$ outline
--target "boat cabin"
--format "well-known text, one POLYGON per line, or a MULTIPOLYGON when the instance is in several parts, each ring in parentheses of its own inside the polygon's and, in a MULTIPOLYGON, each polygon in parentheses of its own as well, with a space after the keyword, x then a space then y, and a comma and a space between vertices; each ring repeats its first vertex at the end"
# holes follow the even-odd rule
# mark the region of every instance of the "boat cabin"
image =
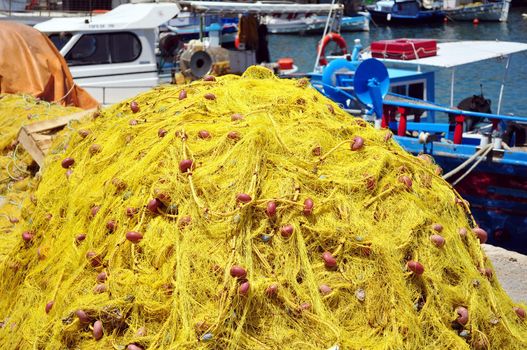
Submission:
POLYGON ((99 101, 105 104, 115 103, 158 85, 164 81, 170 81, 170 74, 160 75, 156 54, 156 46, 158 35, 158 27, 180 13, 179 5, 172 3, 144 4, 124 4, 107 13, 91 17, 61 18, 56 18, 37 24, 35 28, 46 34, 56 46, 67 62, 75 82, 86 90, 99 101))
MULTIPOLYGON (((372 50, 377 46, 375 42, 371 44, 371 50, 363 52, 359 60, 354 62, 350 54, 346 57, 355 69, 344 69, 331 60, 344 57, 328 57, 331 63, 323 69, 310 74, 313 85, 320 90, 326 92, 331 90, 331 85, 349 93, 349 96, 340 95, 339 101, 344 108, 356 113, 363 113, 366 106, 353 96, 353 77, 357 66, 364 60, 374 57, 378 59, 387 67, 390 81, 389 93, 385 100, 385 104, 396 105, 395 101, 398 97, 401 101, 405 97, 416 99, 422 102, 428 102, 430 107, 424 115, 428 117, 422 121, 435 123, 434 112, 439 112, 432 107, 436 104, 435 87, 435 77, 438 72, 444 70, 450 71, 450 103, 448 108, 457 108, 460 99, 455 95, 456 77, 456 70, 464 66, 478 62, 493 59, 506 59, 506 70, 509 66, 510 56, 515 53, 527 51, 527 44, 523 43, 488 41, 469 41, 437 43, 437 48, 424 50, 420 50, 420 45, 428 45, 429 40, 419 40, 398 39, 390 41, 397 47, 394 51, 383 52, 379 57, 379 52, 372 50), (407 42, 413 45, 405 53, 407 42), (416 59, 411 55, 417 55, 416 59)), ((502 81, 500 88, 496 114, 500 114, 502 110, 502 99, 506 81, 502 81)), ((503 78, 505 79, 508 73, 504 71, 503 78)))
POLYGON ((411 0, 409 1, 399 1, 397 2, 393 0, 384 0, 378 1, 375 5, 375 9, 378 11, 388 13, 394 13, 403 15, 416 16, 420 10, 420 6, 419 2, 411 0))
POLYGON ((381 0, 372 5, 367 6, 367 9, 375 22, 379 24, 391 24, 395 25, 400 24, 410 25, 421 24, 429 24, 434 22, 443 21, 444 15, 441 9, 441 2, 433 0, 381 0))

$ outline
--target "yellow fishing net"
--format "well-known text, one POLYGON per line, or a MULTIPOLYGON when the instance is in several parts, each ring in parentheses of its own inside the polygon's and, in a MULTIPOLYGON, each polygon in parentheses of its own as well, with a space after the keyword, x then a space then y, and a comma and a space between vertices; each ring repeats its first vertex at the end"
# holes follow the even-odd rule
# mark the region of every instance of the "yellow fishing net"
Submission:
POLYGON ((16 233, 19 243, 0 267, 0 343, 7 349, 471 349, 526 349, 527 327, 520 305, 515 305, 501 288, 474 232, 466 205, 436 173, 428 158, 412 157, 390 139, 390 132, 375 130, 360 119, 352 118, 309 86, 305 80, 278 80, 268 70, 252 67, 241 77, 229 76, 178 87, 160 87, 102 111, 96 120, 71 133, 68 150, 52 153, 33 201, 24 211, 24 225, 16 233))
POLYGON ((19 221, 20 212, 28 193, 35 185, 33 176, 38 169, 37 165, 33 163, 31 156, 20 146, 16 140, 19 131, 22 126, 77 112, 83 110, 73 107, 66 107, 40 100, 28 95, 0 94, 0 262, 10 248, 9 242, 14 243, 14 237, 5 234, 11 232, 19 221))

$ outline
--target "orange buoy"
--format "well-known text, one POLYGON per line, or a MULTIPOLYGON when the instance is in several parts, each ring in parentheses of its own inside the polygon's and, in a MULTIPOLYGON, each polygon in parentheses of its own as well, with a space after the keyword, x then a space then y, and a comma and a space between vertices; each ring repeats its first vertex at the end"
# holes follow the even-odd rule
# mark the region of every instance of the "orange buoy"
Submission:
POLYGON ((278 61, 278 63, 279 69, 284 70, 288 70, 293 69, 294 61, 292 58, 280 58, 278 61))

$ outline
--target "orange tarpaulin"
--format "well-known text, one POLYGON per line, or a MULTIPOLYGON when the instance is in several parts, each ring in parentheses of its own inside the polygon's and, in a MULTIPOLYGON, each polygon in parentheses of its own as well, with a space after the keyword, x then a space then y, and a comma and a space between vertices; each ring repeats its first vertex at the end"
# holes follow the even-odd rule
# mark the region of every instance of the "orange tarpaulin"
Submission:
POLYGON ((21 93, 30 94, 43 100, 54 102, 69 106, 75 106, 85 109, 89 109, 98 106, 98 102, 88 93, 83 89, 75 85, 65 60, 53 44, 44 34, 29 26, 17 23, 0 21, 0 93, 10 93, 14 94, 21 93))

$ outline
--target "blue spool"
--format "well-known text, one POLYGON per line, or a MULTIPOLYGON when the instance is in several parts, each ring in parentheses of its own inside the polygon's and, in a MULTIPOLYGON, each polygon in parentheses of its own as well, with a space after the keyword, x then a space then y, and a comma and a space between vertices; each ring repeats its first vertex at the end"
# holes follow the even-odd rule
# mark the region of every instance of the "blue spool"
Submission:
POLYGON ((328 64, 324 69, 322 75, 322 82, 324 85, 324 93, 334 101, 338 103, 345 104, 349 97, 338 90, 339 87, 345 86, 346 83, 343 80, 343 78, 351 79, 352 75, 358 65, 345 59, 335 59, 328 64))
POLYGON ((355 94, 360 101, 366 105, 373 108, 378 118, 381 118, 382 114, 382 102, 389 90, 390 81, 387 68, 381 61, 371 58, 363 61, 356 69, 353 84, 355 94))

